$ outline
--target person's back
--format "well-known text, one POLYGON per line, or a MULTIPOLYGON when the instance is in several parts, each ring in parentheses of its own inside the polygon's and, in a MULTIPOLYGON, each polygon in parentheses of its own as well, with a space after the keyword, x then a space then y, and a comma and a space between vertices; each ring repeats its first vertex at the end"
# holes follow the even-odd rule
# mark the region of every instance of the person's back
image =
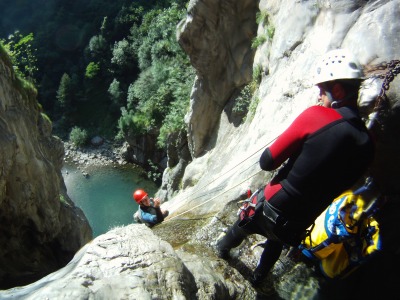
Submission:
POLYGON ((288 219, 298 220, 307 218, 307 228, 326 207, 332 200, 345 190, 351 188, 364 173, 373 159, 374 147, 367 130, 355 111, 349 107, 344 107, 333 109, 320 106, 314 106, 305 111, 291 126, 285 134, 294 135, 293 130, 297 131, 296 135, 304 137, 304 143, 299 144, 298 154, 294 149, 287 163, 281 171, 282 180, 281 185, 290 196, 289 202, 271 199, 270 204, 284 213, 288 219))

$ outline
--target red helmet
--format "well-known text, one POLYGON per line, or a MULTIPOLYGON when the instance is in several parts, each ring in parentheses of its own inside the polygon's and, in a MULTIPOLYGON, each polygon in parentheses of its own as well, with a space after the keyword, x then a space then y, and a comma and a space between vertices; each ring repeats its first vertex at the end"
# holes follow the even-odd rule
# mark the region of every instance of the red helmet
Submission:
POLYGON ((135 201, 139 204, 140 204, 141 200, 148 195, 144 190, 139 189, 137 190, 133 193, 133 197, 135 201))

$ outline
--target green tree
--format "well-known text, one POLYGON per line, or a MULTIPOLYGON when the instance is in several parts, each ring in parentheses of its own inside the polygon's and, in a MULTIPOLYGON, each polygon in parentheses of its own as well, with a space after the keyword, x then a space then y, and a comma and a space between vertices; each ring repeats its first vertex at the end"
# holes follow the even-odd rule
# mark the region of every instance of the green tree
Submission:
POLYGON ((60 116, 71 106, 73 94, 72 89, 71 79, 69 75, 65 73, 64 73, 61 78, 59 87, 57 91, 55 110, 58 116, 60 116))
POLYGON ((101 35, 95 35, 90 39, 88 48, 91 56, 94 59, 100 59, 104 57, 104 52, 105 54, 108 50, 108 44, 105 38, 101 35))
POLYGON ((120 83, 115 77, 109 87, 108 92, 111 98, 113 104, 119 107, 122 106, 122 103, 124 99, 124 94, 122 90, 121 91, 120 83))
POLYGON ((85 77, 89 79, 93 79, 99 74, 100 70, 100 64, 95 62, 90 62, 87 66, 86 68, 85 77))
POLYGON ((21 75, 25 78, 34 83, 35 83, 35 76, 37 71, 38 71, 36 54, 37 50, 33 47, 34 41, 34 36, 32 32, 27 35, 22 35, 19 31, 15 31, 14 34, 9 35, 7 39, 0 39, 10 56, 16 72, 21 75))
POLYGON ((135 50, 132 45, 127 39, 123 39, 123 40, 116 42, 113 47, 111 61, 112 65, 112 69, 116 75, 124 77, 124 76, 128 76, 133 73, 133 74, 137 74, 137 62, 135 50))
POLYGON ((54 131, 58 136, 63 137, 67 136, 69 127, 71 123, 73 123, 72 117, 73 107, 74 107, 73 102, 75 96, 76 84, 76 75, 73 75, 72 78, 66 73, 64 73, 61 78, 60 82, 59 87, 56 93, 56 100, 54 106, 54 117, 55 121, 54 126, 54 131))

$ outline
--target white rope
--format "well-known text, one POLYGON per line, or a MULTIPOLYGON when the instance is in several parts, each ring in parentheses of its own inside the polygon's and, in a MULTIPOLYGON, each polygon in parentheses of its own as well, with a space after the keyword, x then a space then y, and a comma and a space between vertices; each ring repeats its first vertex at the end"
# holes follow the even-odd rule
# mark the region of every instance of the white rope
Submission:
POLYGON ((170 218, 164 221, 164 223, 172 220, 193 210, 203 205, 220 196, 232 189, 238 186, 249 179, 253 177, 262 171, 261 169, 260 171, 258 171, 252 175, 248 177, 244 180, 235 185, 221 193, 213 197, 206 201, 205 201, 198 205, 177 215, 170 218))

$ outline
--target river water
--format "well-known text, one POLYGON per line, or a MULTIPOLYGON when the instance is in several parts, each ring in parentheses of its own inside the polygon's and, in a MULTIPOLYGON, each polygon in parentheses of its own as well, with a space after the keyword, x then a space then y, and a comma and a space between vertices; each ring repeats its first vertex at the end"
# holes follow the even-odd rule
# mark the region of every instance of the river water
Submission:
POLYGON ((85 170, 90 176, 84 177, 82 171, 78 170, 75 164, 65 164, 62 169, 62 173, 67 189, 67 193, 76 205, 82 209, 88 220, 93 230, 93 236, 96 237, 106 232, 115 227, 122 226, 134 223, 133 217, 133 213, 137 211, 138 206, 132 197, 132 192, 138 188, 145 189, 152 197, 158 188, 154 183, 144 178, 130 166, 96 166, 85 168, 85 170))

